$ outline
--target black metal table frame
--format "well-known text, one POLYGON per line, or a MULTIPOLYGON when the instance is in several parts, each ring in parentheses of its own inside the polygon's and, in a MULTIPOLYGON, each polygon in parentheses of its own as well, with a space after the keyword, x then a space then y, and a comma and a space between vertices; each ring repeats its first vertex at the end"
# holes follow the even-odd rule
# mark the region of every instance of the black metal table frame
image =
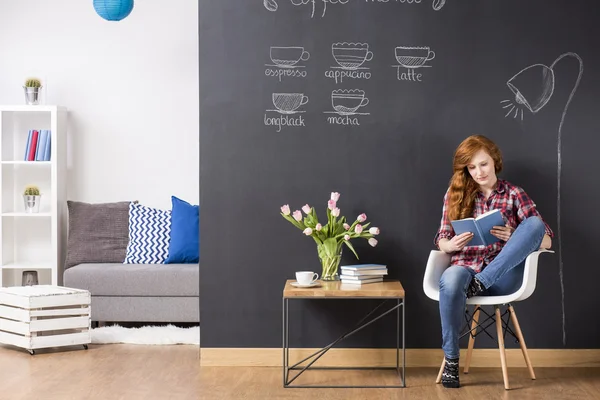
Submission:
POLYGON ((282 306, 283 326, 283 388, 406 388, 405 375, 405 299, 397 297, 284 297, 282 306), (289 364, 289 299, 307 300, 346 299, 374 299, 383 301, 358 322, 355 327, 343 334, 331 343, 291 366, 289 364), (396 310, 396 366, 386 367, 313 367, 311 366, 328 351, 344 339, 359 331, 396 310), (396 370, 402 384, 395 385, 291 385, 298 377, 309 369, 314 370, 396 370), (365 321, 390 300, 396 300, 396 305, 366 322, 365 321), (402 330, 401 335, 402 344, 400 348, 400 308, 402 308, 402 330), (294 370, 301 370, 295 376, 290 379, 290 373, 294 370), (299 365, 314 357, 304 368, 299 365), (402 365, 400 369, 400 349, 402 349, 402 365))

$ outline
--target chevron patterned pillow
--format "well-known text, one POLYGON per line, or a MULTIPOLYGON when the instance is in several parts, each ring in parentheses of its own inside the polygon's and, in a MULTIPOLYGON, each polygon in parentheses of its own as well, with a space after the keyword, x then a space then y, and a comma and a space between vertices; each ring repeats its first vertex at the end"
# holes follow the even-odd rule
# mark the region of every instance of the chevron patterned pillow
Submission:
POLYGON ((140 204, 130 203, 129 210, 129 237, 124 264, 163 264, 167 258, 169 253, 170 234, 171 226, 171 211, 157 209, 146 206, 140 204))

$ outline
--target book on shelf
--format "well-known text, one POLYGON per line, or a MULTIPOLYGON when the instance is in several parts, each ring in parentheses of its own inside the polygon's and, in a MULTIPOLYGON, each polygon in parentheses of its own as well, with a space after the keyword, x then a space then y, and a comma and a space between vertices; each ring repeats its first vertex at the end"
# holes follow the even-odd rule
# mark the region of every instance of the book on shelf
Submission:
POLYGON ((366 284, 382 282, 383 281, 383 277, 371 277, 367 279, 347 279, 347 278, 343 276, 342 275, 340 279, 342 284, 349 285, 354 285, 358 286, 366 284))
POLYGON ((501 240, 490 233, 491 229, 495 226, 506 226, 501 211, 498 209, 493 209, 475 218, 467 218, 459 220, 451 221, 453 229, 456 235, 466 232, 470 232, 474 234, 473 238, 467 244, 467 246, 478 246, 483 245, 488 246, 501 240))
POLYGON ((38 146, 37 146, 35 158, 36 161, 46 161, 45 158, 44 160, 46 147, 48 145, 49 131, 50 130, 41 130, 39 136, 38 146))
POLYGON ((50 130, 48 130, 48 138, 44 147, 44 150, 42 154, 42 160, 45 161, 50 161, 50 151, 51 145, 52 139, 51 141, 52 135, 51 136, 52 131, 50 130))
POLYGON ((31 140, 28 141, 29 144, 26 150, 26 156, 25 161, 34 161, 35 157, 35 153, 37 146, 39 132, 36 130, 29 130, 29 133, 31 140))
POLYGON ((29 130, 28 137, 25 149, 25 152, 23 160, 26 161, 28 160, 31 143, 33 134, 33 130, 29 130))
POLYGON ((51 147, 51 130, 41 130, 31 129, 28 134, 28 138, 26 143, 24 159, 26 161, 50 161, 51 147))
POLYGON ((44 149, 43 158, 44 161, 50 161, 51 159, 51 132, 52 131, 48 130, 47 141, 46 145, 44 149))

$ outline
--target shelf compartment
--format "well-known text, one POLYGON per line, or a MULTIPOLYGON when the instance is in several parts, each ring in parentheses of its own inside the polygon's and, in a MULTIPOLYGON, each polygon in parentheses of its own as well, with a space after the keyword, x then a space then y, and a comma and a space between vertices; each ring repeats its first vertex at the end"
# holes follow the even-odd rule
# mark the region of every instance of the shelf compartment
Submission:
MULTIPOLYGON (((2 150, 0 156, 1 162, 24 161, 29 131, 33 129, 40 131, 43 130, 52 130, 52 116, 51 109, 28 108, 22 109, 30 111, 24 114, 19 111, 23 110, 4 110, 0 108, 1 114, 2 131, 1 146, 2 150)), ((28 161, 32 163, 41 161, 28 161)))
POLYGON ((56 254, 53 250, 53 235, 51 234, 52 224, 50 218, 3 218, 2 223, 2 246, 3 250, 1 264, 3 265, 22 265, 26 268, 35 264, 46 266, 56 264, 48 261, 50 260, 56 260, 56 254))
MULTIPOLYGON (((27 165, 17 164, 2 164, 2 208, 1 212, 2 216, 26 216, 40 214, 49 214, 51 211, 51 201, 52 197, 51 188, 51 168, 33 168, 27 165), (41 200, 39 213, 33 214, 26 214, 23 202, 23 193, 27 185, 35 185, 39 187, 41 195, 41 200)), ((32 164, 38 162, 28 162, 32 164)))

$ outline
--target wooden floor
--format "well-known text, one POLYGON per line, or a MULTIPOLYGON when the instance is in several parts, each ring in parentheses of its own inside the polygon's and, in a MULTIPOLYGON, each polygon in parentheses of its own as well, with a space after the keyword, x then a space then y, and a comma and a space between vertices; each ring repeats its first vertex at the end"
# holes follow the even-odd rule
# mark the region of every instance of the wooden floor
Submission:
MULTIPOLYGON (((195 346, 91 345, 87 351, 79 348, 69 348, 65 350, 40 351, 34 356, 17 348, 0 346, 0 399, 41 399, 45 400, 90 399, 145 399, 313 399, 465 399, 600 399, 600 368, 536 368, 537 381, 529 380, 526 368, 508 368, 512 390, 504 391, 500 368, 472 368, 470 375, 461 375, 462 389, 446 389, 434 383, 438 368, 407 368, 407 389, 283 389, 282 384, 282 372, 280 368, 255 367, 251 368, 215 367, 199 367, 199 348, 195 346)), ((358 384, 389 383, 394 381, 394 373, 382 371, 310 371, 298 378, 297 383, 358 384)))

